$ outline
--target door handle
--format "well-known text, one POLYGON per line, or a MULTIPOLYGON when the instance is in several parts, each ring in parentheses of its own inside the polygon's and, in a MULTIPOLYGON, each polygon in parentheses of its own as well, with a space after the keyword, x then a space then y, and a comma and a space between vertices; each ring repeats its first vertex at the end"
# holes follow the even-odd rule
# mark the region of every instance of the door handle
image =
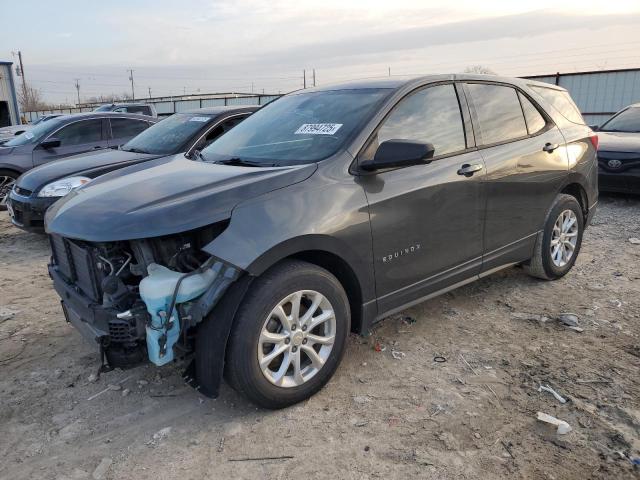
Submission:
POLYGON ((559 144, 556 144, 546 143, 543 148, 543 151, 550 153, 551 153, 558 148, 559 148, 559 144))
POLYGON ((459 170, 457 172, 458 175, 462 175, 466 177, 470 177, 474 175, 474 173, 483 169, 483 166, 480 164, 463 164, 459 170))

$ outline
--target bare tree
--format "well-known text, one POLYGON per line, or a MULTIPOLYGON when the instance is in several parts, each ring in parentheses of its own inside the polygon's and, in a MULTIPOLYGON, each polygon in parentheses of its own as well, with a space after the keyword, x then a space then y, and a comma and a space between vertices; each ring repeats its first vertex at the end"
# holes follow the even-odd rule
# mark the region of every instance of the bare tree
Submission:
POLYGON ((486 75, 497 75, 497 73, 488 67, 481 65, 471 65, 473 66, 468 66, 464 69, 463 73, 485 74, 486 75))
POLYGON ((18 98, 20 105, 22 111, 31 111, 44 110, 49 108, 48 104, 42 100, 42 96, 41 91, 33 87, 27 85, 24 90, 19 88, 18 94, 18 98))
POLYGON ((103 95, 88 97, 84 103, 114 103, 131 100, 131 93, 124 92, 120 94, 113 94, 103 95))

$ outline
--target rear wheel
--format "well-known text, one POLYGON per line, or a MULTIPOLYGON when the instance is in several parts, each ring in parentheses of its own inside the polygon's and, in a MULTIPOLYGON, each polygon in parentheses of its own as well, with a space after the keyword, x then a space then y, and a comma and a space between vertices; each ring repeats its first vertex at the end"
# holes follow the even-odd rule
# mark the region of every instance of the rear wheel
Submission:
POLYGON ((0 170, 0 211, 7 209, 7 204, 8 196, 12 189, 19 175, 18 173, 10 170, 0 170))
POLYGON ((580 205, 574 196, 561 194, 556 199, 547 216, 543 231, 538 235, 533 256, 529 264, 525 265, 525 269, 530 275, 547 280, 554 280, 562 277, 571 269, 577 258, 580 249, 584 227, 584 216, 580 205))
POLYGON ((266 408, 282 408, 299 402, 311 396, 323 387, 334 373, 342 357, 350 327, 350 313, 346 294, 337 279, 327 271, 317 266, 302 261, 287 261, 267 272, 253 283, 236 315, 227 350, 226 377, 234 388, 255 403, 266 408))

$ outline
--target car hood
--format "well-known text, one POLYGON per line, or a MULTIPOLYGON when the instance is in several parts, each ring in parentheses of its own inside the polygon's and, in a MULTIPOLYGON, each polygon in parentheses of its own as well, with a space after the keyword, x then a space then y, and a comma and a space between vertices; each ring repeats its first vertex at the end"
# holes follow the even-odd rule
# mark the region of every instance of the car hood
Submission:
POLYGON ((138 162, 145 161, 160 157, 161 155, 140 154, 121 150, 106 149, 98 151, 75 156, 47 163, 28 171, 19 178, 17 184, 21 188, 32 191, 36 191, 52 181, 70 176, 82 175, 92 178, 111 170, 124 167, 138 162))
POLYGON ((599 140, 599 150, 603 151, 618 152, 636 152, 640 153, 640 133, 614 132, 602 132, 597 132, 599 140))
POLYGON ((281 167, 248 167, 213 164, 185 159, 183 155, 178 155, 170 161, 146 168, 131 167, 100 178, 73 192, 54 204, 47 212, 45 222, 47 232, 82 240, 100 242, 148 238, 183 232, 205 226, 229 218, 234 207, 241 202, 304 180, 316 170, 316 164, 281 167), (128 174, 120 175, 128 170, 128 174))
POLYGON ((16 132, 23 132, 28 130, 33 127, 27 125, 15 125, 13 126, 9 126, 0 128, 0 138, 10 138, 16 135, 16 132))

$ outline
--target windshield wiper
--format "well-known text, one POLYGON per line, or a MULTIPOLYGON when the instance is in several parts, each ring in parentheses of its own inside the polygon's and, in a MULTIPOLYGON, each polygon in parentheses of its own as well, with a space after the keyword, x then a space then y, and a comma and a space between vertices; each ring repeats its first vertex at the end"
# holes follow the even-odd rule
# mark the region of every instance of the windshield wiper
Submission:
POLYGON ((129 148, 126 148, 128 149, 123 148, 121 149, 128 152, 144 154, 149 154, 149 152, 145 150, 133 147, 129 148))
POLYGON ((269 166, 273 167, 276 164, 270 163, 256 162, 239 158, 238 157, 234 157, 226 160, 217 161, 213 163, 228 165, 237 166, 247 166, 258 167, 269 166))

